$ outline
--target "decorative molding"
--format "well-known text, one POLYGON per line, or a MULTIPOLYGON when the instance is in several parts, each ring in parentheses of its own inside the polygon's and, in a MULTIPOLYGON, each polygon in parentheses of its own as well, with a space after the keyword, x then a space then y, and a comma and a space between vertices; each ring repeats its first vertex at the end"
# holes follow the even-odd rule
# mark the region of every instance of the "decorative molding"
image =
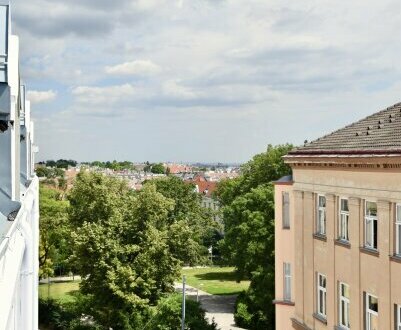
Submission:
POLYGON ((313 199, 313 192, 309 191, 305 191, 303 192, 304 194, 304 199, 313 199))
POLYGON ((296 330, 311 330, 313 329, 307 326, 307 325, 300 321, 299 321, 295 318, 291 318, 293 328, 296 330))
POLYGON ((293 190, 293 194, 295 198, 297 198, 302 199, 303 197, 303 191, 299 190, 293 190))
POLYGON ((361 198, 355 197, 349 197, 348 200, 349 200, 349 204, 352 205, 359 206, 361 202, 361 198))
POLYGON ((335 202, 337 196, 335 194, 327 193, 325 195, 327 203, 328 202, 335 202))
POLYGON ((352 248, 351 247, 351 244, 349 242, 339 239, 337 239, 334 241, 335 245, 347 248, 348 249, 352 248))
POLYGON ((327 319, 320 315, 316 313, 313 313, 313 317, 317 320, 326 325, 327 325, 327 319))
POLYGON ((360 252, 362 252, 362 253, 377 257, 381 256, 380 255, 379 251, 377 250, 366 247, 360 247, 360 252))
POLYGON ((390 256, 390 261, 396 262, 397 263, 401 263, 401 256, 399 255, 393 254, 395 255, 390 255, 389 258, 390 256))
POLYGON ((377 200, 377 205, 378 209, 380 209, 385 211, 389 211, 391 206, 391 205, 390 201, 383 200, 379 200, 378 202, 377 200))
POLYGON ((271 302, 275 305, 291 306, 295 306, 295 302, 283 300, 274 300, 271 302))
POLYGON ((328 236, 324 235, 318 233, 314 233, 313 236, 313 238, 321 241, 327 242, 327 237, 328 236))
POLYGON ((293 168, 327 168, 350 169, 401 169, 401 163, 349 163, 317 162, 286 162, 293 168))

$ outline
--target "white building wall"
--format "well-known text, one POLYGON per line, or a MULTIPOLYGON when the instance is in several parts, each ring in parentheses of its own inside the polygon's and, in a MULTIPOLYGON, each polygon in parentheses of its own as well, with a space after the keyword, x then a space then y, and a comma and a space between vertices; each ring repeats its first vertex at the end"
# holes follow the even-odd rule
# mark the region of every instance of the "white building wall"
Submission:
POLYGON ((20 113, 21 98, 20 91, 19 60, 19 42, 18 37, 8 35, 7 20, 1 19, 0 24, 0 31, 5 38, 7 54, 0 54, 6 56, 7 61, 0 64, 7 67, 7 76, 1 83, 3 88, 10 88, 11 98, 2 102, 2 111, 7 110, 10 116, 2 117, 3 123, 8 123, 8 127, 4 132, 0 131, 0 153, 5 155, 0 161, 2 169, 0 176, 0 189, 2 193, 0 201, 0 330, 38 330, 38 265, 39 243, 39 186, 38 179, 33 176, 34 151, 38 149, 33 147, 33 125, 30 120, 29 107, 29 102, 26 103, 26 111, 20 113), (21 121, 27 129, 27 156, 21 164, 20 153, 20 125, 21 121), (25 183, 29 183, 29 187, 20 184, 21 168, 27 175, 25 183), (3 188, 10 188, 9 192, 3 188))

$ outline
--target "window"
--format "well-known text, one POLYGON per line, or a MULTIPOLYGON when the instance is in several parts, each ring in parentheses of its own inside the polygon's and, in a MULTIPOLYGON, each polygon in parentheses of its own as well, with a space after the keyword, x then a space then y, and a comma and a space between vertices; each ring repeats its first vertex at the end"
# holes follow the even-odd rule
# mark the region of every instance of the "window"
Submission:
POLYGON ((378 220, 377 215, 377 204, 373 202, 366 201, 365 206, 365 247, 373 249, 377 249, 377 229, 378 231, 377 224, 378 220))
POLYGON ((318 196, 318 203, 317 222, 317 233, 321 235, 326 235, 326 200, 325 196, 319 195, 318 196))
POLYGON ((396 326, 396 330, 401 330, 401 305, 397 305, 396 308, 396 318, 395 322, 396 326))
POLYGON ((350 329, 350 312, 349 287, 348 285, 344 283, 340 283, 339 290, 339 295, 340 299, 339 304, 339 324, 342 328, 346 329, 350 329))
POLYGON ((289 229, 290 227, 290 219, 289 206, 290 208, 289 201, 289 193, 285 192, 283 193, 282 208, 282 214, 283 228, 285 228, 289 229))
POLYGON ((395 226, 396 236, 396 253, 397 255, 401 255, 401 204, 397 204, 396 209, 396 222, 395 226))
POLYGON ((287 301, 291 301, 291 265, 288 263, 284 263, 284 300, 287 301))
POLYGON ((317 284, 317 314, 325 318, 326 318, 326 292, 327 294, 326 285, 326 277, 323 275, 318 273, 317 284))
POLYGON ((366 298, 365 302, 366 306, 366 321, 365 319, 366 325, 366 330, 377 330, 379 329, 378 322, 378 301, 377 297, 375 297, 369 294, 366 294, 366 298))
POLYGON ((349 213, 348 200, 346 199, 340 199, 340 204, 339 225, 339 238, 340 240, 349 241, 348 226, 349 228, 349 213))

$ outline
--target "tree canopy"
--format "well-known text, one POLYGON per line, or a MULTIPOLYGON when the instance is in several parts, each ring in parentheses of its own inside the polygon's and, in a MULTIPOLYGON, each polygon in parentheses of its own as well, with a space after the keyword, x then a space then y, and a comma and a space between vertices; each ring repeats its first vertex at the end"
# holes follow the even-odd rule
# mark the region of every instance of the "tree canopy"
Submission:
POLYGON ((146 183, 140 192, 130 191, 125 181, 95 173, 80 173, 69 195, 70 206, 69 217, 73 230, 72 236, 73 250, 72 262, 82 278, 81 292, 91 298, 92 315, 103 324, 118 329, 135 329, 139 327, 148 314, 150 305, 155 305, 165 293, 172 291, 174 280, 178 277, 181 267, 185 260, 200 260, 202 251, 195 235, 199 229, 195 224, 198 219, 204 220, 194 209, 187 209, 176 201, 187 198, 186 193, 191 193, 190 188, 184 187, 173 181, 159 181, 146 183))
POLYGON ((291 169, 283 162, 282 157, 292 149, 292 145, 281 145, 273 147, 270 144, 265 152, 257 155, 242 167, 242 175, 235 179, 222 181, 219 185, 215 194, 221 204, 225 231, 225 236, 220 245, 223 254, 229 263, 235 266, 239 280, 250 277, 251 283, 249 290, 238 300, 236 318, 240 325, 252 329, 274 329, 274 307, 271 302, 274 298, 274 188, 271 182, 291 173, 291 169))
POLYGON ((57 190, 44 185, 40 185, 40 251, 39 255, 40 275, 42 277, 52 276, 57 269, 71 270, 67 260, 71 253, 71 248, 68 240, 70 229, 67 214, 68 202, 62 199, 62 194, 57 190))
POLYGON ((151 165, 151 169, 150 169, 152 173, 157 174, 163 174, 167 171, 166 170, 163 164, 162 163, 159 163, 151 165))

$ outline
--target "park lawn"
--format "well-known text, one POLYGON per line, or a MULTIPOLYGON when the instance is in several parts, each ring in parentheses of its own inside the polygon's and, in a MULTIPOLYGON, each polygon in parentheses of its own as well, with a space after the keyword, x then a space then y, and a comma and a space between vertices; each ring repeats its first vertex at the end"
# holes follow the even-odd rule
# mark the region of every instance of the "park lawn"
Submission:
POLYGON ((182 270, 182 275, 186 275, 186 283, 191 286, 214 295, 226 295, 237 294, 249 288, 250 281, 242 281, 238 284, 235 279, 234 267, 209 267, 207 268, 191 268, 182 270))
POLYGON ((46 300, 49 296, 52 300, 53 299, 57 300, 62 303, 69 302, 75 302, 74 293, 78 292, 79 286, 79 281, 70 281, 66 282, 62 282, 50 283, 50 287, 48 287, 48 284, 39 284, 39 297, 46 300))

